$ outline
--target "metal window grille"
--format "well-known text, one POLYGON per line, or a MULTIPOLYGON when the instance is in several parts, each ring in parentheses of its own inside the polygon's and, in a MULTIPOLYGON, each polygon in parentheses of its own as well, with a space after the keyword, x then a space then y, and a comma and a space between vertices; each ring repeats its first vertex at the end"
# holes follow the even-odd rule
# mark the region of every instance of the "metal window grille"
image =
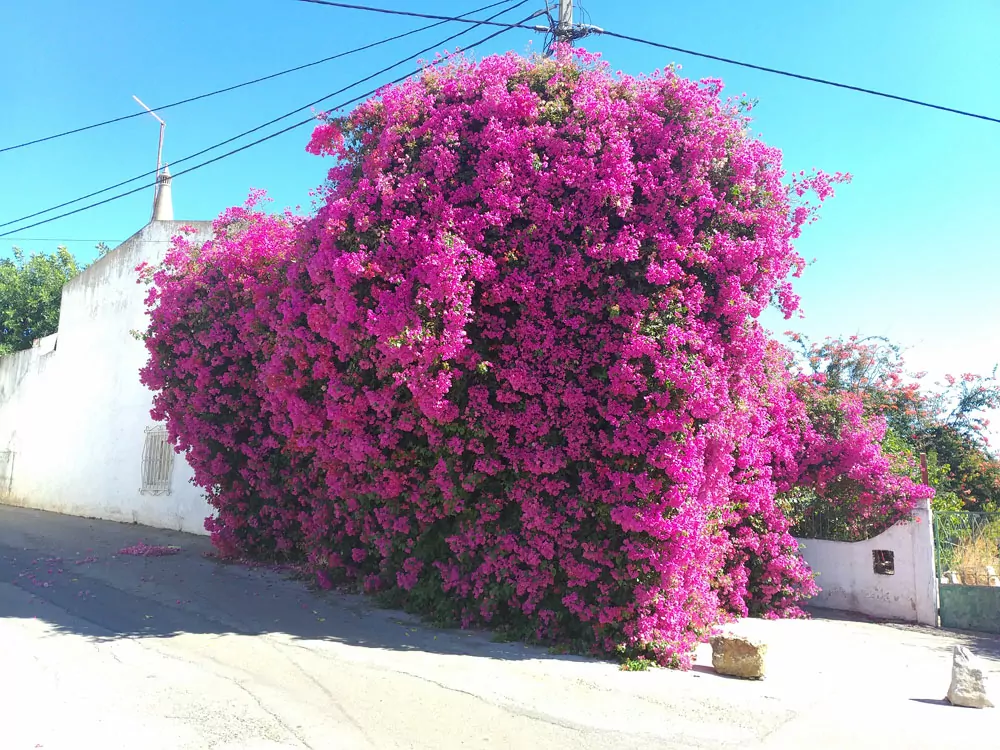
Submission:
POLYGON ((140 494, 162 495, 170 493, 170 481, 174 452, 165 426, 159 425, 146 428, 141 471, 142 484, 140 494))
POLYGON ((862 520, 851 519, 847 514, 837 512, 833 508, 831 513, 824 509, 806 509, 805 512, 793 509, 790 515, 793 522, 790 532, 795 538, 850 542, 863 541, 874 538, 895 524, 897 519, 889 518, 881 518, 862 520))

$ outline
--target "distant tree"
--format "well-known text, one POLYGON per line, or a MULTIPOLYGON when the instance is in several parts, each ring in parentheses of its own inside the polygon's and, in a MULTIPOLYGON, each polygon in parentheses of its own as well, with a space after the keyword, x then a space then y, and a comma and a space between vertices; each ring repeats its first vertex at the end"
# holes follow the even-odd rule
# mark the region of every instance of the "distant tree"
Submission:
POLYGON ((27 255, 19 248, 13 248, 13 257, 0 260, 0 356, 31 347, 33 341, 55 332, 58 327, 62 286, 81 271, 76 258, 64 247, 59 247, 53 254, 33 253, 27 255))
POLYGON ((799 367, 832 392, 854 394, 862 400, 866 414, 884 418, 888 428, 883 446, 886 453, 914 458, 922 452, 927 454, 929 481, 936 491, 934 505, 937 510, 995 510, 1000 508, 1000 460, 988 440, 989 421, 984 414, 1000 407, 1000 386, 996 369, 988 376, 966 373, 957 378, 951 375, 927 388, 920 387, 924 373, 905 375, 902 348, 881 337, 828 338, 815 344, 800 334, 788 332, 798 357, 799 367))

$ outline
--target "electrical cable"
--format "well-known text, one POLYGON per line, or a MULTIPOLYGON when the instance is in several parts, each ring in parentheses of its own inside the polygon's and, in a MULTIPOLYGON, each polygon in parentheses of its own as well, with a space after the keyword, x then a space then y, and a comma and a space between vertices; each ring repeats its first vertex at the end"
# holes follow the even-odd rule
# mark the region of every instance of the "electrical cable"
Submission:
MULTIPOLYGON (((438 49, 443 45, 473 30, 474 26, 450 36, 438 43, 413 54, 353 83, 305 105, 194 153, 172 162, 174 166, 188 161, 288 118, 302 111, 310 108, 410 61, 414 57, 438 49)), ((154 169, 87 194, 33 213, 0 223, 0 228, 16 224, 88 199, 147 177, 154 176, 159 172, 154 169)), ((494 15, 496 17, 526 4, 530 0, 523 0, 494 15)), ((485 8, 478 8, 465 15, 480 12, 485 8)), ((440 22, 432 26, 440 25, 446 22, 440 22)), ((0 236, 7 236, 3 232, 0 236)))
MULTIPOLYGON (((980 114, 879 91, 763 66, 656 42, 638 37, 591 27, 588 32, 755 70, 871 95, 959 115, 1000 124, 1000 119, 980 114)), ((498 13, 489 19, 477 20, 404 11, 398 11, 324 0, 298 0, 304 2, 382 13, 433 19, 443 22, 454 21, 472 24, 472 28, 482 25, 500 26, 502 30, 474 43, 475 46, 515 28, 537 31, 552 31, 544 27, 524 25, 530 20, 547 11, 539 11, 514 24, 499 23, 492 20, 503 13, 498 13)), ((252 129, 175 162, 183 162, 257 131, 332 97, 412 59, 413 55, 404 60, 322 98, 252 129)), ((190 172, 314 121, 310 118, 178 173, 176 176, 190 172)), ((110 198, 0 235, 2 237, 104 204, 155 185, 155 182, 110 198)), ((0 225, 5 226, 69 205, 156 173, 154 170, 101 190, 45 210, 0 225)), ((337 109, 376 93, 379 88, 338 105, 337 109)), ((461 35, 456 34, 441 43, 415 54, 423 54, 461 35)), ((524 1, 501 12, 506 12, 524 4, 524 1)), ((396 83, 406 79, 408 74, 389 83, 396 83)))
POLYGON ((875 90, 795 73, 686 49, 615 32, 594 29, 594 33, 693 56, 800 80, 867 94, 950 113, 1000 124, 1000 118, 993 117, 875 90))
MULTIPOLYGON (((795 79, 862 93, 936 110, 996 123, 1000 123, 1000 118, 993 117, 876 90, 768 67, 661 43, 592 26, 580 26, 580 37, 592 34, 601 35, 724 63, 795 79)), ((445 16, 387 9, 328 0, 297 0, 301 2, 394 15, 412 16, 421 18, 459 20, 445 16)), ((550 32, 551 29, 513 25, 518 28, 528 28, 542 32, 550 32)), ((493 23, 489 25, 506 25, 493 23)))
MULTIPOLYGON (((381 8, 338 2, 331 0, 297 0, 303 2, 356 10, 360 10, 385 14, 446 21, 452 21, 470 24, 478 24, 502 27, 509 29, 517 28, 540 32, 545 32, 550 30, 546 27, 525 25, 525 21, 512 24, 496 22, 491 19, 484 20, 468 19, 457 17, 381 8)), ((530 20, 536 16, 546 14, 542 11, 525 20, 530 20)))
MULTIPOLYGON (((316 122, 316 117, 311 117, 282 129, 257 140, 176 173, 172 177, 177 177, 191 172, 253 147, 299 127, 316 122)), ((133 194, 156 185, 156 181, 71 211, 60 214, 4 233, 0 233, 0 237, 4 237, 72 215, 91 209, 133 194)), ((337 110, 375 94, 386 86, 401 82, 408 79, 413 74, 407 74, 358 96, 337 105, 331 109, 337 110)), ((397 64, 383 70, 388 70, 411 59, 416 56, 437 48, 476 27, 471 28, 454 35, 432 47, 421 51, 409 56, 397 64)), ((501 29, 472 43, 471 48, 480 45, 510 31, 510 30, 519 26, 513 25, 508 28, 501 29)), ((453 55, 448 52, 441 60, 435 61, 432 65, 440 64, 453 55)), ((528 0, 523 0, 518 4, 502 12, 506 12, 523 4, 528 0)), ((535 18, 539 13, 533 13, 521 22, 535 18)), ((318 101, 322 101, 336 94, 332 94, 318 101)), ((368 80, 378 73, 361 80, 368 80)), ((313 105, 307 105, 296 112, 313 105)))
MULTIPOLYGON (((427 25, 348 50, 340 53, 264 76, 160 106, 150 108, 157 112, 239 89, 322 64, 398 40, 444 24, 443 20, 436 23, 427 25)), ((69 130, 6 147, 0 148, 1 153, 15 150, 130 119, 147 115, 144 110, 69 130)), ((498 1, 463 15, 469 15, 491 9, 496 6, 513 2, 513 0, 498 0, 498 1)))
MULTIPOLYGON (((43 238, 11 236, 7 236, 7 240, 34 242, 109 242, 107 239, 85 238, 43 238)), ((121 242, 118 240, 110 240, 111 242, 121 242)))

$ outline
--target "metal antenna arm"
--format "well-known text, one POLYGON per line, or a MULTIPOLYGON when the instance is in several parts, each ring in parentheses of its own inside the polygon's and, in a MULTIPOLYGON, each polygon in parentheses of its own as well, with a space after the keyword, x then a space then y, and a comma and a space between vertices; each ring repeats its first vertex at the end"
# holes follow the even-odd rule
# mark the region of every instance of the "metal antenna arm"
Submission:
POLYGON ((159 122, 159 138, 157 154, 156 177, 156 187, 154 187, 154 214, 155 212, 155 197, 159 190, 159 182, 162 165, 162 155, 164 138, 164 134, 166 123, 151 109, 140 100, 137 96, 133 95, 133 99, 154 118, 159 122))

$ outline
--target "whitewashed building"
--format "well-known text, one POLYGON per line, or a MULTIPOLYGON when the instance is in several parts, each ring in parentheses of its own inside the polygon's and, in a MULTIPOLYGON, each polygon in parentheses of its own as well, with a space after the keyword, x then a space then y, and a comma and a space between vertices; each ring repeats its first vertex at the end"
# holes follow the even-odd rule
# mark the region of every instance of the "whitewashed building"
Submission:
POLYGON ((136 266, 143 262, 154 264, 162 260, 174 235, 185 225, 196 228, 203 241, 210 235, 211 222, 173 221, 169 174, 160 179, 151 222, 65 285, 62 294, 58 332, 35 342, 31 349, 0 358, 0 502, 75 515, 202 533, 204 521, 211 511, 200 489, 190 484, 191 468, 166 442, 165 429, 151 420, 152 393, 139 382, 139 370, 148 358, 143 344, 130 333, 147 327, 144 303, 147 287, 137 284, 136 266))

